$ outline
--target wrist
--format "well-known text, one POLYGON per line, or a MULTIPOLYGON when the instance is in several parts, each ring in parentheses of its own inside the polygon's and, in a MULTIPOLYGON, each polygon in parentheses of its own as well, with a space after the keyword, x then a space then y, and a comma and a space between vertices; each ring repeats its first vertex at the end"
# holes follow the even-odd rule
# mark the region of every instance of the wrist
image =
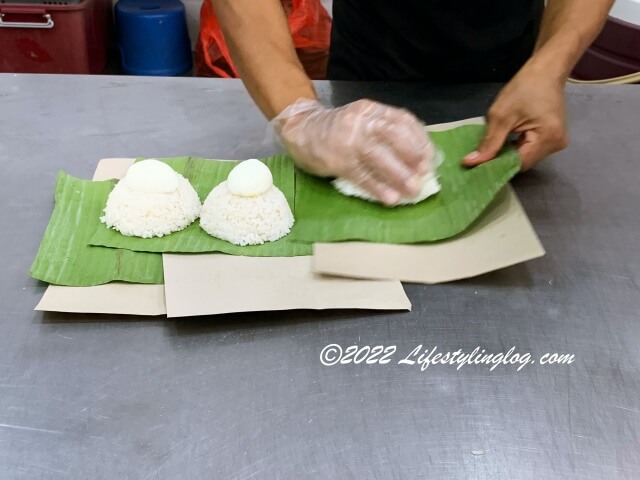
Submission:
POLYGON ((567 28, 562 32, 555 35, 542 44, 537 46, 535 52, 523 68, 542 76, 542 77, 556 82, 560 85, 564 86, 570 74, 583 52, 581 37, 578 31, 567 28))
POLYGON ((269 100, 269 110, 267 117, 272 119, 282 114, 286 109, 302 100, 309 100, 307 101, 317 100, 317 96, 314 85, 303 72, 300 78, 291 78, 284 81, 276 82, 277 87, 270 91, 268 96, 269 100))
POLYGON ((293 128, 311 113, 316 112, 325 108, 316 98, 299 98, 287 106, 276 116, 270 121, 278 133, 282 133, 283 130, 293 128))

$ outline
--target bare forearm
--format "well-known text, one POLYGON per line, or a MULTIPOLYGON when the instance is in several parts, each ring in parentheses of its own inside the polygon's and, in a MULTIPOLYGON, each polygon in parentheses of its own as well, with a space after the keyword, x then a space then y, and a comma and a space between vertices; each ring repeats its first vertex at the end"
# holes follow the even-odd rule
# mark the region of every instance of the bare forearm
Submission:
POLYGON ((217 15, 233 60, 248 91, 265 116, 270 119, 277 115, 286 107, 300 98, 316 98, 314 88, 298 59, 293 44, 287 22, 280 0, 211 0, 217 15))
POLYGON ((551 75, 556 76, 557 80, 564 83, 575 65, 586 49, 594 40, 603 26, 614 0, 548 0, 534 54, 529 63, 530 67, 547 71, 551 75))

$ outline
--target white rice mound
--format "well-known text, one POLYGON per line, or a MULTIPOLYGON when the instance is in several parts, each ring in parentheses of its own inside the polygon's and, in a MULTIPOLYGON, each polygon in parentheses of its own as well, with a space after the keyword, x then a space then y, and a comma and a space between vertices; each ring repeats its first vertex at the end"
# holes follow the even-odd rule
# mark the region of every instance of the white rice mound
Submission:
POLYGON ((277 240, 288 234, 294 223, 294 218, 291 210, 283 193, 277 187, 272 186, 265 192, 259 195, 245 197, 233 194, 229 189, 226 180, 213 189, 204 202, 200 218, 200 226, 210 235, 240 246, 255 245, 277 240))
POLYGON ((145 238, 160 237, 184 229, 189 225, 200 215, 201 205, 198 195, 188 180, 178 173, 174 172, 177 177, 177 189, 167 192, 156 192, 142 191, 131 188, 125 178, 119 181, 109 195, 103 216, 99 219, 109 228, 113 228, 126 236, 133 236, 145 238))
MULTIPOLYGON (((413 197, 402 197, 395 206, 406 205, 411 205, 419 203, 434 195, 440 191, 441 187, 438 178, 437 172, 435 170, 427 173, 420 179, 421 189, 419 193, 413 197)), ((380 201, 370 193, 352 182, 343 178, 337 178, 331 184, 341 193, 347 196, 351 196, 363 199, 371 202, 380 203, 380 201)), ((435 168, 439 167, 444 161, 443 154, 437 150, 431 163, 435 168)))

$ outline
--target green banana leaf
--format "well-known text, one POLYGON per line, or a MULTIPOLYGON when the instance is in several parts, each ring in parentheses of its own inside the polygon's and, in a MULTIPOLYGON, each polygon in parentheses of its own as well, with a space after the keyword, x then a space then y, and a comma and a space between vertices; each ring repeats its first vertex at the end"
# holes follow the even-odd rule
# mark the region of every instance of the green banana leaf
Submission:
POLYGON ((160 254, 139 253, 121 249, 111 249, 88 246, 88 241, 98 225, 106 199, 115 182, 111 181, 95 182, 76 178, 63 172, 58 172, 55 194, 55 208, 30 271, 31 277, 53 284, 71 286, 91 286, 116 281, 138 283, 161 284, 163 280, 162 258, 160 254))
MULTIPOLYGON (((311 244, 292 241, 288 236, 273 242, 250 246, 239 246, 211 236, 199 227, 199 221, 195 221, 185 229, 163 237, 149 238, 128 237, 100 223, 89 241, 89 245, 125 249, 141 252, 162 252, 187 253, 220 252, 233 255, 274 257, 311 255, 311 244)), ((162 160, 189 180, 203 201, 213 188, 225 180, 236 162, 207 160, 191 157, 182 157, 162 160)), ((263 159, 272 172, 274 183, 284 194, 293 210, 295 197, 295 175, 292 160, 286 156, 277 156, 263 159)))
POLYGON ((431 139, 443 154, 444 160, 438 170, 442 190, 434 196, 416 205, 402 206, 391 208, 359 199, 342 195, 327 180, 311 176, 300 171, 296 172, 296 223, 289 236, 295 240, 311 242, 329 242, 353 240, 401 244, 439 241, 452 237, 466 230, 480 215, 498 193, 520 169, 520 161, 517 152, 512 146, 505 147, 494 160, 470 169, 461 166, 461 159, 476 148, 483 136, 486 127, 480 125, 468 125, 445 131, 430 133, 431 139))
MULTIPOLYGON (((512 147, 505 148, 495 160, 471 169, 460 166, 460 159, 476 147, 484 132, 484 126, 464 126, 448 131, 431 133, 431 138, 444 155, 444 162, 439 168, 442 191, 435 196, 417 205, 390 208, 342 195, 334 189, 328 181, 295 171, 290 158, 285 156, 272 157, 265 160, 272 172, 275 184, 281 189, 294 211, 296 223, 291 234, 281 240, 263 245, 240 247, 212 237, 201 230, 196 222, 186 229, 162 238, 146 239, 125 236, 104 226, 99 219, 115 181, 96 182, 78 179, 62 172, 58 173, 54 211, 30 271, 34 278, 58 285, 88 286, 117 281, 141 283, 163 283, 161 254, 148 252, 179 252, 190 253, 214 251, 238 255, 261 256, 290 256, 311 254, 310 244, 299 242, 361 240, 388 243, 416 243, 442 240, 460 234, 484 211, 494 197, 519 169, 519 157, 512 147)), ((191 181, 200 197, 204 199, 211 189, 226 178, 234 163, 181 157, 164 160, 191 181)))

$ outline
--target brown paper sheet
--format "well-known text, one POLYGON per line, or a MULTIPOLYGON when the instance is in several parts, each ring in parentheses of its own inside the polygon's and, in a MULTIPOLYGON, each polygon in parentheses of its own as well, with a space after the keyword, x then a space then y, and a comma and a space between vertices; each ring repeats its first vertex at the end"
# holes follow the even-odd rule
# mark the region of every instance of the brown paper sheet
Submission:
POLYGON ((89 287, 70 287, 51 285, 47 288, 42 298, 36 307, 35 311, 48 311, 74 313, 116 314, 154 316, 166 314, 164 291, 164 285, 150 285, 119 283, 113 283, 89 287))
POLYGON ((418 245, 393 245, 358 242, 314 244, 313 270, 319 273, 356 278, 379 279, 398 279, 405 282, 430 284, 452 281, 475 276, 543 256, 545 252, 522 207, 511 187, 507 187, 477 222, 465 233, 451 240, 432 244, 418 245))
POLYGON ((311 272, 311 257, 244 257, 215 254, 183 255, 177 254, 163 254, 167 317, 179 317, 240 312, 304 309, 341 309, 410 310, 411 304, 399 281, 358 280, 321 276, 311 272))
POLYGON ((96 181, 100 181, 112 179, 120 179, 125 176, 130 166, 134 163, 135 159, 133 158, 107 158, 99 161, 93 176, 92 180, 96 181))
POLYGON ((445 123, 436 124, 428 125, 426 128, 427 131, 442 131, 451 129, 466 125, 482 125, 486 123, 484 117, 474 117, 472 118, 464 119, 457 121, 445 123))

